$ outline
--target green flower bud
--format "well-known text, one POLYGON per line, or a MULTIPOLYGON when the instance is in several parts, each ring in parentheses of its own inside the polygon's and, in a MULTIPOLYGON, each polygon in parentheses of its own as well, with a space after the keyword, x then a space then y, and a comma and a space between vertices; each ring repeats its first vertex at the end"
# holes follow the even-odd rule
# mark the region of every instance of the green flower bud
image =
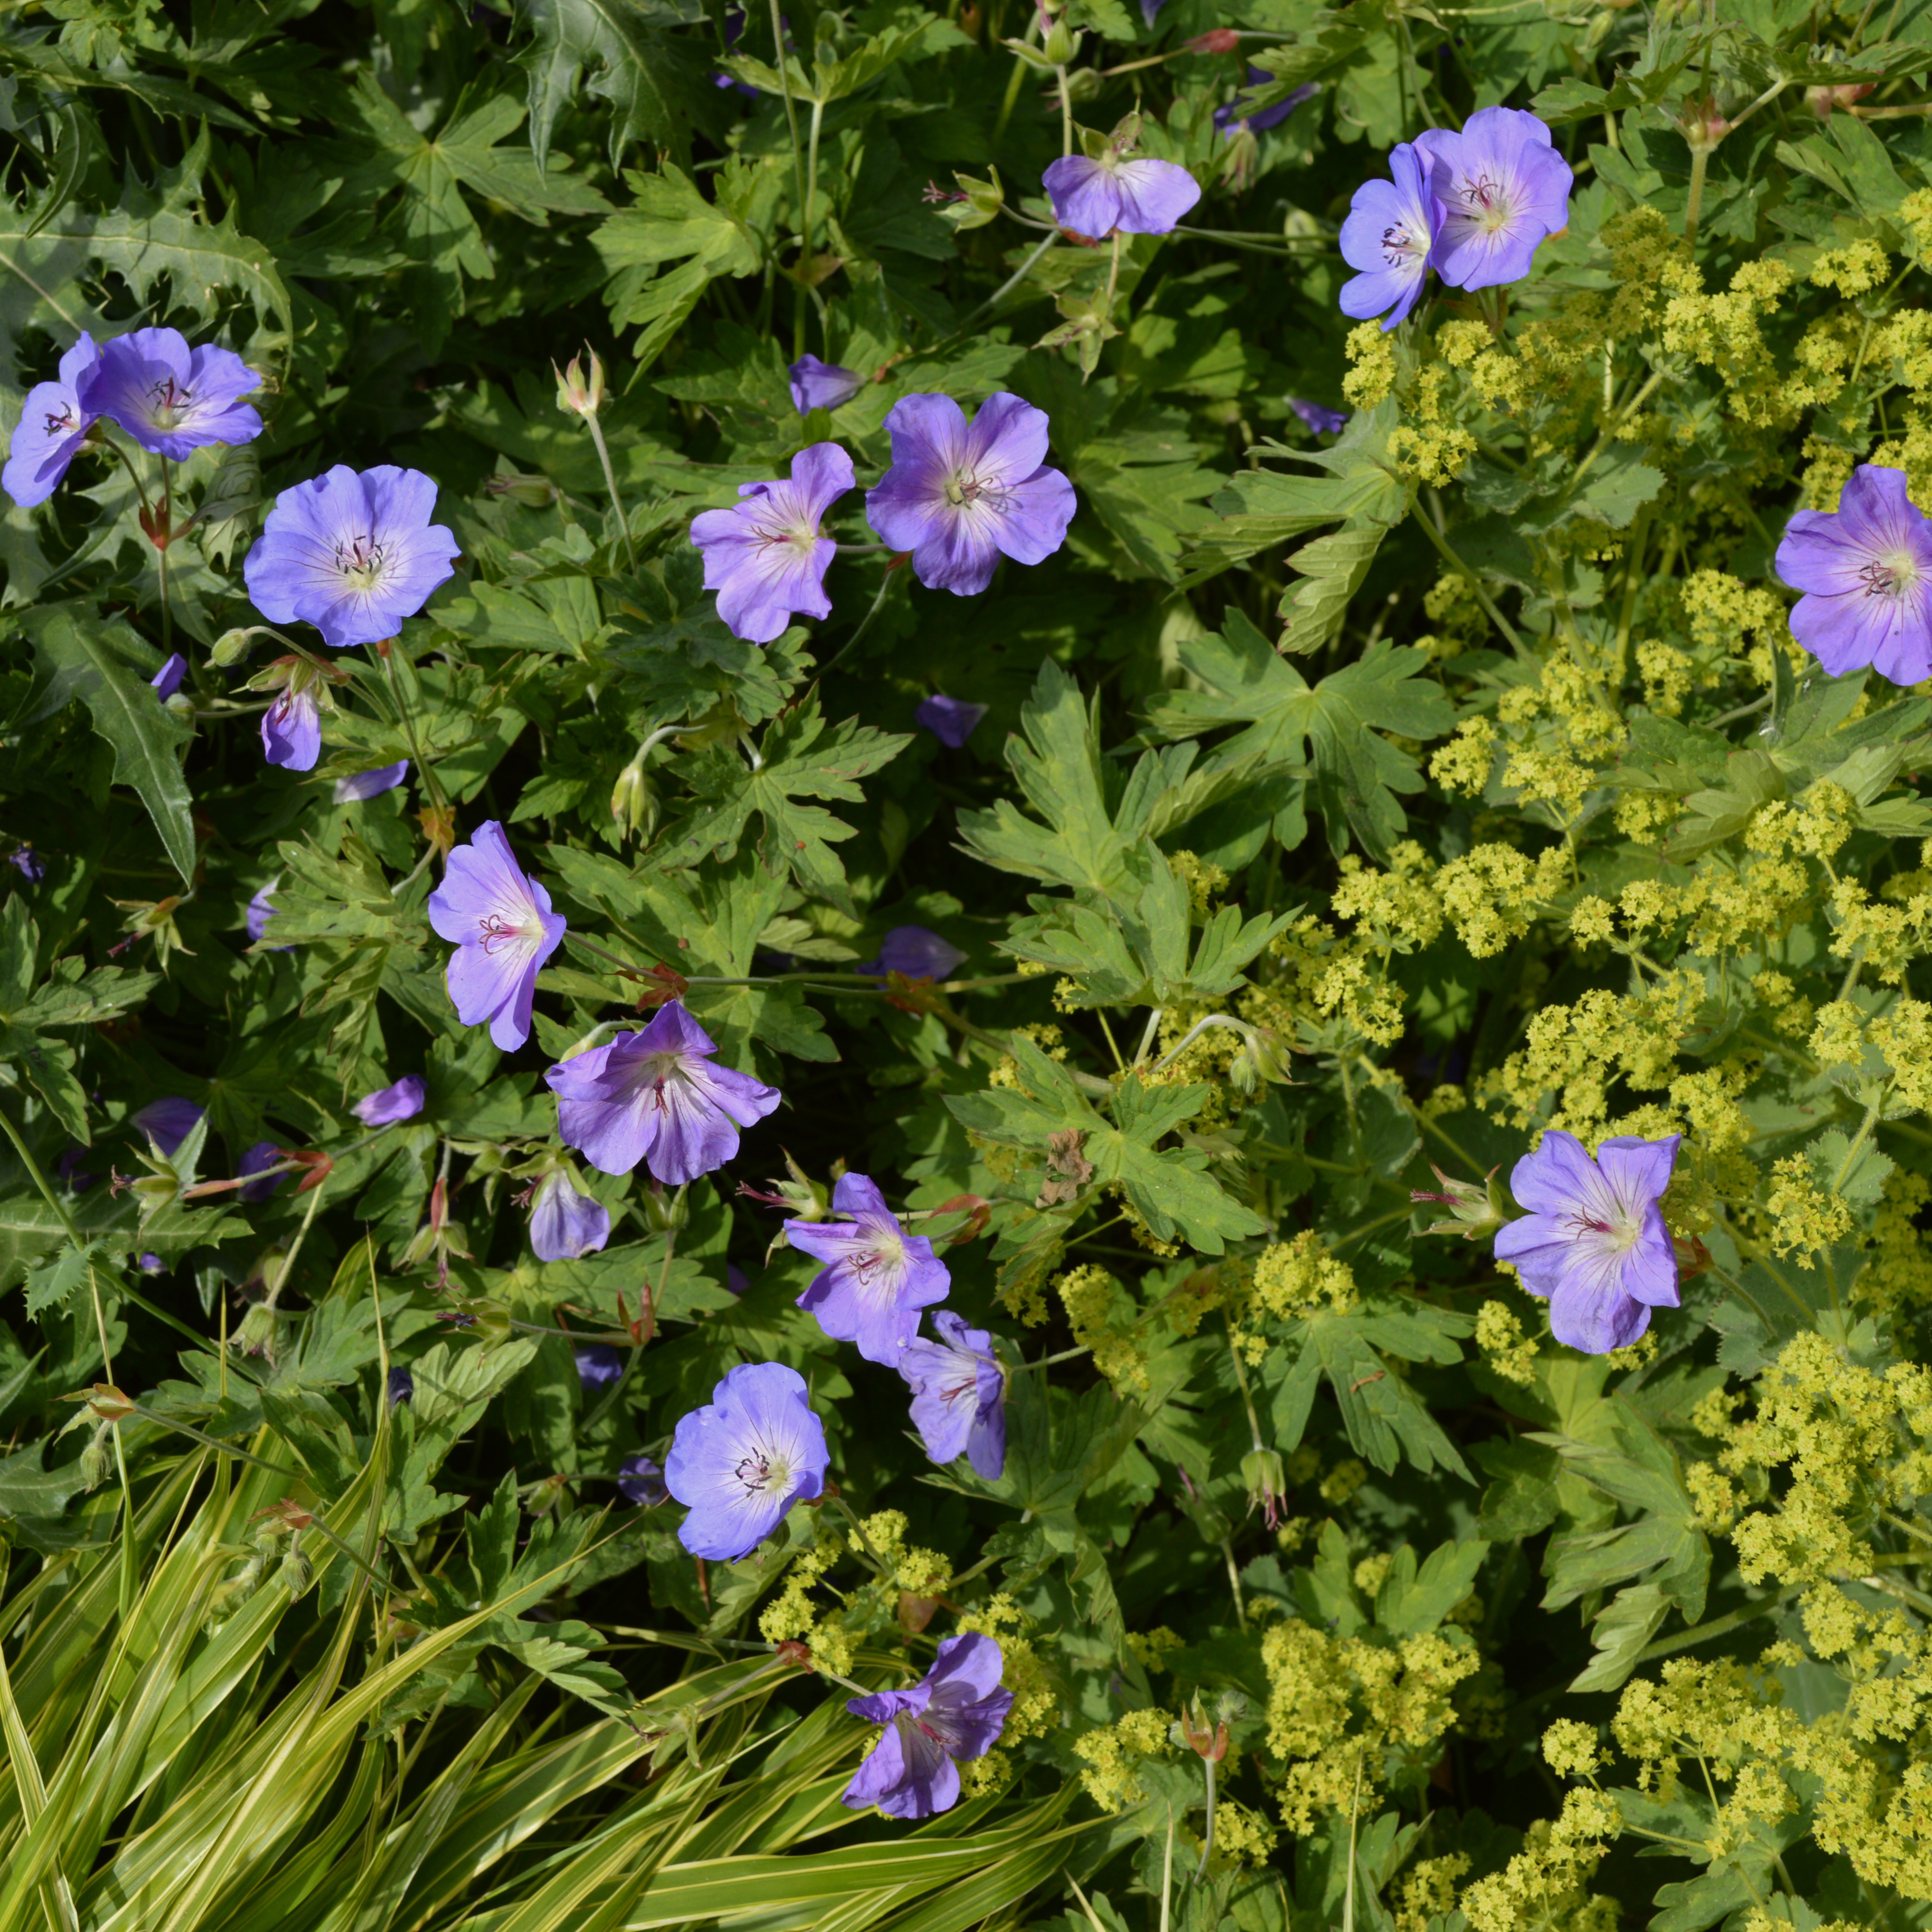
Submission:
POLYGON ((1411 1198, 1414 1204, 1437 1204, 1449 1209, 1449 1218, 1433 1222, 1420 1232, 1426 1234, 1460 1234, 1469 1240, 1490 1238, 1508 1218, 1493 1168, 1483 1184, 1456 1180, 1431 1165, 1443 1192, 1414 1191, 1411 1198))
POLYGON ((611 816, 627 836, 648 838, 656 828, 659 814, 658 793, 639 760, 634 759, 621 770, 610 799, 611 816))
POLYGON ((1056 21, 1046 38, 1042 50, 1048 63, 1057 67, 1068 67, 1078 58, 1082 44, 1082 37, 1070 28, 1064 19, 1056 21))
POLYGON ((556 404, 561 411, 588 418, 598 414, 604 394, 605 374, 600 358, 586 345, 591 368, 586 382, 579 359, 573 357, 566 370, 558 371, 553 361, 553 370, 557 381, 556 404))
POLYGON ((236 628, 224 633, 216 641, 211 651, 210 662, 218 668, 230 667, 244 660, 252 647, 254 634, 250 628, 236 628))

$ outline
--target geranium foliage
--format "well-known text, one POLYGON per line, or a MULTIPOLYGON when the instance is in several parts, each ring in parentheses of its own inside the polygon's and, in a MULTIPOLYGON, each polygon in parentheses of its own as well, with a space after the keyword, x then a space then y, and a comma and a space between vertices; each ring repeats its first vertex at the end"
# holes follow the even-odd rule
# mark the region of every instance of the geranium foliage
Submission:
POLYGON ((593 1932, 684 1924, 1084 1932, 1908 1932, 1932 1904, 1932 6, 1112 0, 700 7, 686 0, 42 0, 0 16, 0 1932, 593 1932))

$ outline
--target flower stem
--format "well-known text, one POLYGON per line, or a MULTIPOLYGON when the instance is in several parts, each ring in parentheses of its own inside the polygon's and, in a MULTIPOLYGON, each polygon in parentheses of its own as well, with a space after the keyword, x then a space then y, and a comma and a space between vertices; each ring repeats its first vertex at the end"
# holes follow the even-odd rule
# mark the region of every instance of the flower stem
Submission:
MULTIPOLYGON (((160 527, 157 548, 163 649, 165 654, 172 652, 171 622, 168 581, 168 550, 170 532, 164 524, 160 527)), ((171 480, 168 460, 164 456, 160 460, 162 482, 160 516, 166 520, 171 513, 171 480)))
POLYGON ((621 500, 614 468, 602 429, 595 414, 584 417, 590 428, 603 472, 608 493, 623 536, 631 571, 634 574, 638 566, 634 540, 629 527, 627 514, 621 500))
POLYGON ((1049 232, 1025 260, 993 294, 973 310, 960 326, 956 334, 962 333, 990 312, 1031 272, 1032 269, 1060 238, 1060 232, 1056 227, 1049 232))
POLYGON ((418 772, 434 804, 440 814, 448 809, 447 802, 431 766, 424 757, 416 732, 412 710, 402 688, 394 662, 396 640, 391 640, 378 644, 375 648, 380 656, 403 728, 418 772))
POLYGON ((1072 144, 1072 122, 1068 74, 1065 64, 1057 64, 1054 70, 1058 81, 1060 101, 1063 129, 1063 158, 1070 157, 1072 144))

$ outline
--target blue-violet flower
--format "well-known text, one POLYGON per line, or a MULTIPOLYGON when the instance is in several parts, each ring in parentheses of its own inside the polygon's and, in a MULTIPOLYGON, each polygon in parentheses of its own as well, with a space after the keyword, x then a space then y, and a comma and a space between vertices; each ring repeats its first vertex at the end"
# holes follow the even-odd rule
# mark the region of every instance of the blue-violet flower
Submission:
POLYGON ((243 566, 248 594, 258 610, 273 623, 308 622, 319 628, 326 644, 340 649, 392 639, 452 573, 460 548, 448 529, 432 523, 436 484, 423 472, 384 464, 360 473, 338 464, 323 474, 280 493, 243 566))
POLYGON ((1412 145, 1402 142, 1390 151, 1390 180, 1372 179, 1357 188, 1340 232, 1340 248, 1346 263, 1360 272, 1342 286, 1336 300, 1343 314, 1360 320, 1382 315, 1383 331, 1390 331, 1408 314, 1422 292, 1444 211, 1429 186, 1430 160, 1412 145))
POLYGON ((989 1332, 971 1328, 953 1310, 941 1309, 932 1318, 938 1341, 917 1336, 906 1346, 896 1366, 913 1390, 910 1414, 930 1458, 938 1464, 950 1463, 964 1452, 976 1474, 991 1481, 1003 1474, 1006 1442, 1005 1372, 992 1351, 989 1332))
POLYGON ((610 1214, 599 1202, 578 1191, 566 1173, 559 1169, 547 1174, 538 1185, 532 1202, 530 1235, 532 1252, 544 1262, 578 1258, 604 1248, 612 1229, 610 1214))
POLYGON ((951 748, 961 748, 987 712, 987 706, 936 693, 921 700, 914 710, 914 721, 951 748))
POLYGON ((1064 156, 1047 166, 1042 178, 1058 226, 1078 234, 1097 238, 1112 234, 1168 234, 1201 199, 1202 188, 1187 168, 1154 158, 1126 158, 1124 150, 1111 141, 1097 159, 1078 154, 1064 156))
POLYGON ((257 410, 239 398, 260 387, 261 378, 231 350, 206 344, 191 349, 179 331, 153 326, 106 342, 80 398, 86 411, 112 419, 144 450, 178 461, 202 447, 245 443, 260 435, 263 426, 257 410))
POLYGON ((367 1094, 353 1105, 352 1113, 368 1126, 381 1127, 407 1121, 422 1112, 426 1098, 424 1083, 420 1076, 408 1074, 392 1084, 367 1094))
POLYGON ((368 770, 335 781, 333 789, 333 802, 338 804, 364 802, 394 789, 404 780, 409 770, 409 761, 404 759, 389 766, 368 770))
POLYGON ((1844 485, 1836 512, 1799 511, 1790 518, 1774 556, 1776 572, 1786 583, 1805 593, 1790 614, 1791 634, 1834 677, 1868 665, 1897 685, 1911 686, 1932 674, 1932 524, 1909 499, 1906 473, 1895 467, 1859 465, 1844 485))
POLYGON ((910 552, 916 575, 922 585, 968 596, 986 590, 1003 554, 1024 564, 1036 564, 1060 548, 1076 506, 1074 488, 1063 473, 1044 464, 1050 427, 1046 414, 1011 394, 996 392, 983 403, 970 426, 958 404, 944 394, 922 394, 902 398, 884 418, 891 441, 892 465, 866 497, 866 514, 873 530, 892 550, 910 552))
POLYGON ((130 1124, 140 1130, 164 1160, 172 1157, 204 1117, 206 1109, 190 1101, 179 1097, 166 1097, 149 1103, 130 1116, 130 1124))
POLYGON ((1630 1345, 1646 1331, 1654 1307, 1679 1306, 1678 1268, 1673 1244, 1658 1202, 1669 1185, 1681 1136, 1654 1142, 1622 1136, 1603 1140, 1594 1160, 1574 1136, 1551 1128, 1535 1150, 1517 1162, 1510 1176, 1510 1192, 1528 1213, 1504 1225, 1494 1237, 1495 1256, 1516 1265, 1526 1288, 1550 1301, 1550 1330, 1558 1342, 1590 1354, 1602 1354, 1630 1345))
POLYGON ((1540 242, 1567 226, 1573 170, 1552 146, 1549 126, 1529 111, 1492 105, 1472 113, 1460 132, 1430 129, 1418 137, 1414 148, 1430 166, 1429 189, 1443 212, 1432 246, 1430 263, 1450 287, 1475 290, 1512 283, 1527 274, 1540 242))
POLYGON ((797 1305, 814 1315, 826 1334, 835 1339, 854 1342, 866 1359, 892 1367, 918 1331, 921 1309, 944 1300, 950 1284, 950 1270, 935 1256, 929 1239, 905 1234, 874 1182, 865 1175, 848 1172, 836 1182, 832 1202, 833 1211, 854 1217, 848 1221, 820 1224, 789 1220, 783 1226, 789 1245, 828 1264, 798 1298, 797 1305))
POLYGON ((808 446, 792 458, 790 480, 740 484, 737 506, 702 512, 692 520, 689 541, 704 554, 705 588, 716 591, 719 616, 734 635, 749 641, 766 644, 782 635, 794 613, 823 619, 832 610, 822 582, 837 550, 836 540, 820 532, 821 520, 833 502, 855 484, 850 457, 839 445, 825 442, 808 446))
POLYGON ((916 925, 892 928, 884 937, 878 956, 856 969, 861 974, 884 975, 896 971, 909 978, 945 979, 967 956, 933 931, 916 925))
POLYGON ((554 913, 546 889, 521 871, 500 824, 489 820, 479 827, 472 841, 451 851, 442 881, 427 902, 432 926, 440 936, 458 944, 447 966, 447 987, 460 1020, 466 1025, 489 1022, 492 1041, 505 1051, 522 1046, 530 1034, 536 974, 561 943, 567 924, 563 916, 554 913))
POLYGON ((712 1403, 686 1414, 677 1423, 664 1470, 667 1487, 689 1512, 678 1534, 685 1549, 708 1560, 734 1562, 748 1554, 772 1532, 796 1502, 820 1496, 830 1459, 822 1425, 810 1407, 806 1384, 794 1370, 782 1364, 767 1363, 734 1366, 716 1387, 712 1403))
POLYGON ((0 475, 0 485, 20 508, 31 508, 47 500, 58 487, 74 459, 84 447, 97 417, 82 403, 82 394, 98 364, 100 350, 85 332, 62 357, 58 380, 37 384, 28 393, 13 434, 8 458, 0 475))
POLYGON ((842 1795, 842 1803, 855 1810, 875 1808, 896 1819, 922 1819, 950 1808, 961 1794, 957 1762, 983 1756, 998 1740, 1015 1700, 1013 1694, 1000 1688, 1004 1659, 995 1640, 975 1632, 944 1639, 938 1644, 936 1660, 920 1683, 905 1690, 886 1690, 847 1700, 848 1712, 885 1729, 842 1795))
POLYGON ((644 1160, 653 1178, 668 1185, 682 1185, 722 1166, 736 1155, 740 1130, 774 1112, 782 1098, 778 1090, 712 1060, 717 1046, 677 1000, 668 1002, 642 1031, 627 1033, 548 1070, 544 1080, 560 1098, 559 1123, 562 1138, 602 1172, 626 1174, 644 1160))
POLYGON ((827 363, 808 352, 789 366, 788 374, 790 391, 795 406, 801 416, 817 407, 834 411, 848 402, 866 386, 866 377, 842 365, 827 363))

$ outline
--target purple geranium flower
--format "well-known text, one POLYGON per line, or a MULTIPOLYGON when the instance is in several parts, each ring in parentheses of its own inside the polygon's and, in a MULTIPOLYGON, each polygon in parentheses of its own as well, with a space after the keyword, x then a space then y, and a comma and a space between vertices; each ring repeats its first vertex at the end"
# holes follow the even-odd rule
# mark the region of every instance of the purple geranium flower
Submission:
POLYGON ((260 435, 263 424, 256 409, 239 398, 260 387, 261 378, 232 351, 208 344, 191 349, 179 331, 155 326, 137 330, 105 343, 80 399, 87 411, 110 418, 148 452, 178 461, 205 446, 243 444, 260 435))
POLYGON ((280 494, 243 566, 248 594, 259 610, 272 622, 307 622, 316 626, 328 646, 341 648, 391 639, 452 574, 460 548, 448 529, 431 523, 436 484, 423 472, 384 464, 360 473, 339 465, 280 494))
POLYGON ((612 1229, 609 1212, 596 1200, 578 1192, 561 1170, 547 1174, 538 1186, 533 1200, 530 1232, 532 1249, 539 1259, 548 1262, 578 1258, 604 1249, 612 1229))
POLYGON ((170 655, 151 680, 151 684, 164 703, 176 693, 183 682, 187 668, 187 660, 180 652, 170 655))
POLYGON ((559 1123, 561 1137, 602 1172, 626 1174, 644 1160, 652 1177, 666 1184, 682 1186, 736 1156, 740 1130, 773 1112, 782 1097, 778 1090, 711 1060, 717 1046, 676 1000, 667 1003, 641 1032, 627 1033, 548 1070, 544 1080, 560 1098, 559 1123))
POLYGON ((248 902, 244 915, 246 929, 251 943, 260 944, 264 938, 269 921, 277 909, 271 896, 278 880, 258 890, 248 902))
POLYGON ((1573 170, 1552 146, 1550 128, 1529 111, 1492 105, 1472 113, 1460 132, 1432 129, 1418 136, 1414 148, 1430 166, 1429 188, 1444 212, 1430 256, 1432 265, 1451 287, 1475 290, 1514 282, 1528 273, 1539 242, 1567 226, 1573 170))
POLYGON ((915 709, 914 720, 950 748, 961 748, 988 710, 986 706, 936 693, 922 700, 915 709))
MULTIPOLYGON (((1319 91, 1318 83, 1310 82, 1296 88, 1282 100, 1252 114, 1243 115, 1240 99, 1216 108, 1212 117, 1215 127, 1231 138, 1241 130, 1256 134, 1270 130, 1319 91)), ((1246 69, 1246 86, 1251 89, 1266 84, 1274 77, 1269 71, 1251 64, 1246 69)))
POLYGON ((1348 414, 1305 399, 1292 397, 1287 399, 1289 408, 1311 431, 1318 434, 1335 434, 1345 428, 1349 419, 1348 414))
POLYGON ((645 1508, 655 1508, 667 1500, 669 1493, 660 1464, 648 1456, 638 1454, 621 1462, 616 1487, 620 1495, 633 1505, 645 1508))
POLYGON ((717 592, 718 615, 735 636, 754 643, 767 644, 782 634, 793 613, 824 619, 832 609, 822 581, 838 548, 836 539, 820 533, 820 521, 832 503, 854 486, 850 457, 838 445, 828 442, 812 445, 792 458, 790 480, 740 485, 738 506, 702 512, 692 520, 689 541, 704 554, 704 587, 717 592))
POLYGON ((479 827, 472 842, 451 851, 442 881, 428 901, 432 926, 440 937, 458 944, 447 968, 447 988, 464 1024, 489 1022, 493 1042, 506 1051, 521 1046, 530 1035, 536 974, 562 941, 567 921, 554 911, 546 890, 520 870, 500 824, 489 820, 479 827))
POLYGON ((332 799, 336 804, 364 802, 384 794, 400 784, 407 775, 410 761, 404 760, 389 766, 369 770, 334 782, 332 799))
POLYGON ((1348 265, 1360 272, 1343 286, 1336 299, 1344 314, 1358 320, 1382 316, 1384 332, 1392 329, 1409 314, 1422 292, 1444 212, 1429 184, 1430 160, 1416 147, 1403 142, 1390 151, 1390 180, 1371 180, 1357 188, 1339 236, 1340 251, 1348 265))
POLYGON ((751 1286, 749 1277, 744 1270, 734 1263, 728 1262, 725 1271, 725 1286, 728 1292, 736 1296, 742 1296, 751 1286))
POLYGON ((689 1512, 678 1534, 687 1551, 710 1560, 733 1562, 748 1554, 775 1528, 795 1502, 820 1496, 830 1457, 821 1424, 809 1406, 806 1384, 795 1371, 779 1364, 767 1363, 734 1366, 715 1388, 712 1403, 685 1414, 677 1423, 664 1470, 667 1487, 689 1512))
POLYGON ((1575 1136, 1552 1128, 1535 1150, 1516 1162, 1510 1179, 1512 1193, 1529 1213, 1504 1225, 1494 1238, 1496 1257, 1514 1263, 1530 1292, 1549 1299, 1551 1332, 1557 1341, 1586 1352, 1600 1354, 1630 1344, 1646 1330, 1653 1307, 1679 1306, 1678 1264, 1672 1242, 1658 1203, 1669 1185, 1681 1137, 1673 1135, 1657 1142, 1623 1136, 1604 1140, 1594 1161, 1575 1136))
POLYGON ((885 417, 893 460, 879 484, 866 494, 866 514, 873 529, 891 548, 911 553, 915 573, 922 585, 966 596, 986 590, 1002 554, 1022 563, 1036 564, 1060 548, 1076 506, 1073 487, 1062 472, 1045 466, 1050 425, 1046 413, 1007 392, 995 392, 982 404, 970 428, 958 404, 944 394, 922 394, 902 398, 885 417))
POLYGON ((1125 234, 1168 234, 1200 200, 1202 189, 1187 168, 1151 157, 1130 159, 1112 142, 1096 159, 1080 154, 1065 156, 1048 165, 1042 177, 1056 223, 1062 228, 1089 237, 1103 238, 1117 230, 1125 234))
MULTIPOLYGON (((260 1175, 266 1169, 281 1164, 281 1152, 274 1142, 265 1141, 254 1144, 242 1156, 237 1168, 240 1175, 260 1175)), ((272 1174, 267 1178, 246 1181, 237 1191, 239 1199, 256 1204, 272 1197, 288 1177, 285 1174, 272 1174)))
POLYGON ((415 1388, 412 1372, 406 1366, 394 1366, 389 1370, 387 1378, 386 1395, 388 1403, 392 1408, 400 1403, 412 1400, 415 1388))
POLYGON ((944 1300, 950 1285, 950 1270, 935 1256, 929 1239, 905 1234, 872 1180, 848 1172, 836 1184, 832 1204, 834 1211, 854 1217, 850 1221, 818 1224, 788 1220, 784 1230, 790 1246, 828 1264, 798 1298, 796 1304, 814 1315, 826 1335, 855 1342, 865 1358, 892 1367, 918 1332, 920 1310, 944 1300))
POLYGON ((378 1128, 407 1121, 422 1112, 426 1098, 424 1082, 419 1076, 408 1074, 392 1084, 370 1093, 355 1103, 351 1111, 368 1126, 378 1128))
POLYGON ((1802 511, 1792 516, 1775 554, 1775 568, 1784 581, 1805 593, 1789 615, 1791 634, 1834 676, 1869 665, 1897 685, 1912 685, 1932 674, 1932 525, 1910 500, 1904 471, 1866 464, 1853 471, 1834 512, 1802 511))
POLYGON ((166 1271, 166 1264, 158 1253, 151 1251, 141 1252, 136 1259, 141 1273, 152 1276, 158 1275, 166 1271))
POLYGON ((1003 1473, 1006 1438, 1005 1411, 1006 1375, 992 1350, 989 1332, 968 1327, 956 1312, 940 1309, 932 1318, 938 1341, 916 1336, 906 1346, 896 1366, 913 1391, 910 1414, 929 1456, 937 1463, 946 1464, 965 1453, 976 1474, 992 1481, 1003 1473))
POLYGON ((866 385, 866 377, 841 365, 829 364, 808 352, 788 367, 788 373, 790 394, 799 414, 807 414, 815 407, 833 411, 848 402, 866 385))
POLYGON ((56 1174, 65 1186, 75 1192, 83 1192, 92 1185, 97 1177, 83 1166, 86 1150, 78 1148, 70 1148, 64 1151, 56 1162, 56 1174))
POLYGON ((21 508, 30 508, 44 502, 58 487, 74 458, 82 451, 97 417, 82 404, 82 393, 98 363, 99 350, 85 332, 60 359, 58 380, 36 385, 28 393, 13 434, 9 455, 0 477, 0 486, 21 508))
POLYGON ((140 1130, 164 1159, 172 1157, 204 1117, 206 1109, 185 1099, 169 1096, 150 1103, 130 1116, 130 1124, 140 1130))
POLYGON ((581 1388, 586 1392, 595 1392, 615 1383, 624 1373, 625 1361, 622 1352, 611 1345, 592 1343, 574 1351, 574 1358, 581 1388))
POLYGON ((1012 1694, 1000 1688, 1004 1658, 995 1640, 977 1633, 952 1636, 940 1642, 934 1663, 920 1683, 905 1690, 886 1690, 847 1700, 850 1714, 886 1728, 843 1793, 842 1802, 856 1810, 875 1807, 892 1817, 921 1820, 948 1809, 958 1801, 961 1789, 957 1762, 983 1756, 998 1740, 1015 1700, 1012 1694))
POLYGON ((878 956, 856 969, 862 974, 884 975, 896 971, 910 978, 944 979, 967 956, 932 930, 917 926, 903 926, 890 929, 882 940, 878 956))
POLYGON ((15 847, 8 855, 8 859, 31 884, 38 884, 45 879, 46 871, 45 862, 36 854, 31 843, 23 843, 15 847))
POLYGON ((305 677, 300 683, 292 682, 277 694, 262 716, 260 730, 266 763, 300 772, 312 770, 318 760, 321 747, 320 712, 317 686, 305 677))

